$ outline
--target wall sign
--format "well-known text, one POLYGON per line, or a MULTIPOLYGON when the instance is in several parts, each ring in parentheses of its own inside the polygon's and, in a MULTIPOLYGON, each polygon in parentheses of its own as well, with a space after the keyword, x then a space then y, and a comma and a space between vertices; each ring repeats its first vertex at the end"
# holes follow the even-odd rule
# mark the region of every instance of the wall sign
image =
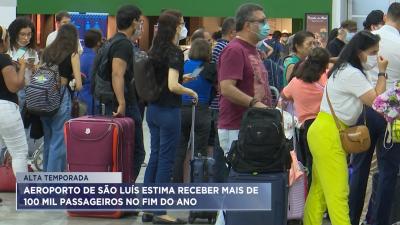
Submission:
POLYGON ((306 13, 305 16, 305 30, 312 32, 316 37, 316 41, 321 42, 318 44, 323 45, 320 47, 325 47, 327 43, 329 27, 329 14, 319 13, 306 13))

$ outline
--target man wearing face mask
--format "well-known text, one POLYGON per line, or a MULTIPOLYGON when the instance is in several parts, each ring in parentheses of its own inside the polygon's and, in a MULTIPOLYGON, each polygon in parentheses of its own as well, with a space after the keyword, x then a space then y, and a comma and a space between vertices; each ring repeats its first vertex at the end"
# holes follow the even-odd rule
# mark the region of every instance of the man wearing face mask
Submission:
MULTIPOLYGON (((372 157, 375 150, 377 157, 379 174, 375 196, 372 202, 374 203, 370 208, 368 222, 373 225, 390 224, 390 215, 395 191, 397 177, 400 161, 400 144, 396 143, 389 149, 385 149, 383 145, 385 138, 386 123, 385 119, 371 108, 366 107, 367 125, 370 131, 371 141, 371 148, 366 152, 354 155, 352 159, 353 173, 350 183, 350 189, 349 202, 351 222, 354 225, 358 225, 363 206, 372 157)), ((400 28, 400 3, 392 3, 387 11, 386 24, 378 30, 371 32, 380 36, 381 40, 379 43, 379 55, 381 55, 389 61, 386 71, 387 80, 386 85, 387 89, 392 88, 397 80, 400 80, 400 36, 399 32, 400 28)), ((373 68, 367 74, 374 85, 376 83, 380 74, 376 64, 376 60, 371 57, 367 61, 368 68, 373 68)), ((362 123, 361 117, 357 123, 362 123)))
MULTIPOLYGON (((218 134, 220 145, 226 155, 228 152, 233 141, 238 139, 240 125, 244 112, 250 107, 264 108, 271 105, 271 93, 268 84, 268 79, 267 72, 260 57, 256 47, 257 43, 267 37, 269 30, 267 19, 263 9, 260 5, 249 3, 241 5, 237 11, 235 20, 236 24, 237 37, 232 40, 222 52, 218 61, 218 78, 221 94, 219 109, 218 130, 218 134)), ((223 216, 220 212, 216 224, 224 224, 223 216)))
POLYGON ((366 30, 373 31, 378 30, 383 26, 385 25, 384 18, 384 13, 380 10, 374 10, 370 12, 363 23, 364 29, 366 30))
POLYGON ((341 26, 338 33, 338 36, 327 45, 327 50, 331 53, 331 57, 335 57, 339 56, 340 53, 344 47, 351 39, 355 34, 357 31, 357 23, 354 21, 350 20, 346 20, 341 23, 341 26))
POLYGON ((109 61, 111 62, 110 75, 115 96, 115 101, 111 102, 99 102, 105 104, 105 114, 109 116, 124 116, 131 117, 135 122, 135 139, 134 164, 134 178, 138 175, 145 156, 145 152, 143 143, 142 120, 138 105, 138 101, 133 93, 133 89, 130 84, 133 77, 133 67, 134 57, 133 45, 130 39, 136 32, 139 29, 142 22, 141 17, 142 13, 140 9, 133 5, 125 5, 119 9, 116 16, 116 20, 118 32, 111 38, 111 46, 109 52, 109 61))

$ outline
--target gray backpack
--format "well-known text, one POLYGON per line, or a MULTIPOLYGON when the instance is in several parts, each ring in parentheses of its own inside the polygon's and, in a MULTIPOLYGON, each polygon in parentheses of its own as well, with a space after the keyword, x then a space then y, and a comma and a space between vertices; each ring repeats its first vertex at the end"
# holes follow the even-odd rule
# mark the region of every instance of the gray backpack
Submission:
POLYGON ((60 77, 57 64, 51 66, 44 64, 33 74, 30 84, 26 88, 26 107, 29 113, 39 116, 51 116, 57 113, 60 107, 62 99, 62 95, 60 92, 60 77))

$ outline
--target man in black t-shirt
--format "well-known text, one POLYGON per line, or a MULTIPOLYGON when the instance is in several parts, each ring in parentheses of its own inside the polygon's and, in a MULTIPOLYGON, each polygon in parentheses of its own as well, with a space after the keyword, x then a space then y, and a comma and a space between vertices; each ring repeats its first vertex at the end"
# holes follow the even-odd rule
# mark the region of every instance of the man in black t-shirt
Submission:
POLYGON ((131 117, 135 122, 135 131, 134 168, 134 176, 137 177, 145 157, 145 153, 143 141, 142 121, 136 97, 131 86, 131 81, 133 78, 133 69, 134 55, 133 46, 129 38, 135 34, 135 30, 139 29, 141 21, 140 20, 141 13, 140 9, 132 5, 127 5, 120 8, 117 13, 116 19, 118 32, 113 38, 122 39, 115 42, 110 48, 109 54, 111 65, 111 73, 112 85, 116 100, 114 103, 109 103, 105 105, 105 111, 106 115, 121 116, 131 117))

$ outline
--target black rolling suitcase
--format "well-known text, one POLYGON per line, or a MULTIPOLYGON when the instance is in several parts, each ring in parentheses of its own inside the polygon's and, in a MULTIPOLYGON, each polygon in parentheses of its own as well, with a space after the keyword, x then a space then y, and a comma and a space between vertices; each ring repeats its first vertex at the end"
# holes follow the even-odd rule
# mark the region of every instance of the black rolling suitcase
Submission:
POLYGON ((271 210, 265 211, 227 211, 224 213, 225 221, 225 225, 242 225, 246 224, 257 225, 287 225, 288 195, 288 172, 268 173, 258 174, 242 173, 238 173, 232 170, 231 169, 228 181, 231 183, 271 183, 271 194, 270 192, 271 200, 271 210))
MULTIPOLYGON (((189 140, 190 158, 190 183, 215 183, 216 181, 215 170, 216 172, 216 164, 214 159, 210 157, 200 155, 194 156, 194 137, 195 133, 194 129, 195 125, 195 104, 192 107, 192 120, 191 131, 189 140)), ((194 223, 196 219, 207 219, 210 224, 214 224, 216 220, 217 212, 215 211, 190 211, 188 221, 190 224, 194 223)))

